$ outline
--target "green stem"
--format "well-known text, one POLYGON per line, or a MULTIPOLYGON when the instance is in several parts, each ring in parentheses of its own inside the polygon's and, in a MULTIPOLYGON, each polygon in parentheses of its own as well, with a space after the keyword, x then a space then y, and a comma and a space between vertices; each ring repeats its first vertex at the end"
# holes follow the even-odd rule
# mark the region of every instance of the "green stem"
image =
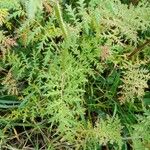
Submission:
MULTIPOLYGON (((54 6, 56 17, 62 31, 64 38, 65 41, 63 42, 67 42, 68 40, 68 34, 65 23, 64 23, 61 11, 61 8, 59 3, 58 0, 57 0, 54 2, 54 6)), ((61 63, 62 67, 62 69, 64 73, 66 69, 67 59, 68 51, 67 47, 66 47, 62 49, 62 65, 61 63)))
POLYGON ((60 6, 58 0, 56 0, 55 4, 54 5, 55 13, 58 21, 61 29, 65 38, 69 37, 68 36, 67 30, 65 24, 63 20, 60 6))

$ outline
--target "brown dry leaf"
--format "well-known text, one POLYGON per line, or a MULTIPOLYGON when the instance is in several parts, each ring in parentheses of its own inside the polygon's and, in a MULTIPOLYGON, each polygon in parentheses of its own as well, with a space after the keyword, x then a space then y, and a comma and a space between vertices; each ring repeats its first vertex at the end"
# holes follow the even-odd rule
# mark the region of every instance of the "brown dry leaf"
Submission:
POLYGON ((52 8, 50 4, 49 3, 45 1, 43 4, 44 7, 46 12, 49 13, 53 12, 52 11, 52 8))
POLYGON ((111 49, 107 46, 101 46, 101 57, 102 61, 107 60, 110 55, 111 55, 110 50, 111 49))
POLYGON ((16 40, 13 38, 7 37, 9 38, 7 38, 3 41, 3 45, 7 48, 9 49, 9 48, 13 46, 17 46, 16 40))
POLYGON ((2 83, 2 85, 4 85, 8 92, 8 94, 17 95, 18 95, 18 90, 16 81, 13 77, 11 72, 9 71, 2 83))

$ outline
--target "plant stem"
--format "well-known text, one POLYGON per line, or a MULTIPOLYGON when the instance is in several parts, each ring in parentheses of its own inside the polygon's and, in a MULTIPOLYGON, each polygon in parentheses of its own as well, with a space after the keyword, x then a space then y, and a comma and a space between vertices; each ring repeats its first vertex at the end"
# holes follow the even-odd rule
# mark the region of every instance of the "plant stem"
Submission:
POLYGON ((142 50, 146 45, 150 44, 150 40, 148 40, 143 44, 139 46, 139 47, 134 49, 130 54, 129 56, 128 54, 128 58, 130 58, 138 52, 142 50))
POLYGON ((55 5, 54 3, 54 7, 57 19, 59 23, 61 29, 65 38, 69 37, 68 36, 67 30, 64 22, 63 21, 61 10, 60 6, 58 1, 56 0, 55 5))

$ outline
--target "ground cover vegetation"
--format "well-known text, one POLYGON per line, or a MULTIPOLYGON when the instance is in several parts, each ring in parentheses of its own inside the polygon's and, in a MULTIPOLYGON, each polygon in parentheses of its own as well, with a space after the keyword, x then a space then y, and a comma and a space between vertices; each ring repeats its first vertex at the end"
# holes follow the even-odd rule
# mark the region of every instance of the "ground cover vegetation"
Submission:
POLYGON ((65 0, 61 1, 55 0, 0 0, 0 149, 5 150, 126 150, 130 149, 137 150, 150 150, 150 46, 150 2, 147 0, 138 1, 134 0, 65 0))

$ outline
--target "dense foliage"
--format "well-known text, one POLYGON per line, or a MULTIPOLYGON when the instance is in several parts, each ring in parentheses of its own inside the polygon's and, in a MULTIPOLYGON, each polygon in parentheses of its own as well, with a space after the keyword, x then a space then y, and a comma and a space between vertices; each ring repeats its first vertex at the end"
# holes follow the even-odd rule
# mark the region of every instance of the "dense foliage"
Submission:
POLYGON ((74 150, 101 150, 105 149, 126 150, 130 149, 139 150, 146 150, 150 149, 150 64, 150 3, 146 0, 137 1, 117 0, 66 0, 62 1, 52 0, 0 0, 0 149, 6 149, 10 150, 19 149, 27 150, 31 149, 38 150, 74 150))

